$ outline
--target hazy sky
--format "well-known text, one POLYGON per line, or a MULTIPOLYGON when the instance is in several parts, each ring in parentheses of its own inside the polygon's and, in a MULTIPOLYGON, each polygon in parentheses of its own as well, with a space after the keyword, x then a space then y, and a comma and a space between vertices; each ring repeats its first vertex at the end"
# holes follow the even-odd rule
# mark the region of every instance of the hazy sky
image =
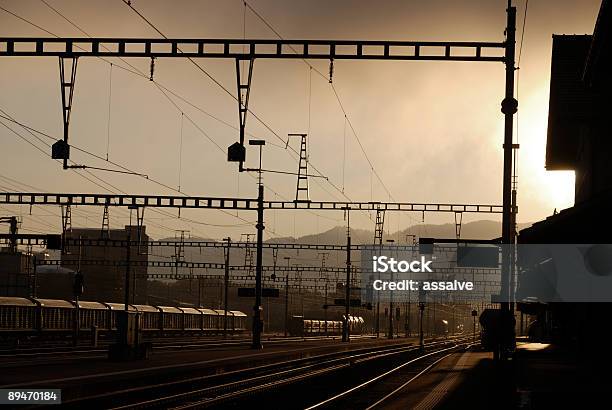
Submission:
MULTIPOLYGON (((333 81, 345 109, 375 169, 397 201, 408 202, 501 204, 503 117, 499 109, 504 89, 504 67, 502 63, 335 61, 333 81)), ((96 58, 80 58, 71 127, 71 144, 106 158, 108 142, 110 159, 177 189, 179 182, 184 193, 205 196, 256 196, 256 180, 238 171, 211 139, 223 149, 238 139, 238 132, 173 96, 174 106, 152 82, 117 67, 127 64, 113 58, 111 110, 108 119, 110 64, 96 58), (181 111, 183 123, 181 156, 181 111)), ((506 0, 420 1, 320 1, 252 0, 248 2, 285 38, 395 40, 504 41, 506 0)), ((330 85, 300 60, 256 60, 249 107, 284 139, 290 132, 308 132, 310 162, 353 200, 390 200, 389 196, 372 172, 354 136, 348 127, 330 85)), ((519 99, 519 222, 536 221, 573 204, 573 173, 544 171, 552 33, 592 34, 600 0, 530 0, 520 68, 519 99)), ((112 192, 177 194, 142 178, 97 171, 91 173, 114 186, 101 188, 49 158, 50 149, 19 127, 10 126, 45 151, 45 155, 0 125, 0 190, 39 190, 54 192, 112 192)), ((170 38, 276 38, 273 32, 239 0, 207 1, 132 1, 133 5, 170 38)), ((18 120, 60 139, 62 129, 57 58, 0 58, 0 108, 18 120)), ((157 59, 154 79, 197 107, 237 127, 238 121, 236 102, 185 59, 157 59)), ((96 1, 44 0, 93 37, 160 37, 120 0, 96 1)), ((173 229, 188 229, 194 235, 218 238, 229 235, 236 239, 244 232, 254 232, 254 226, 220 211, 184 210, 179 221, 173 209, 162 214, 146 210, 147 229, 154 237, 173 236, 173 229)), ((344 223, 340 212, 267 212, 267 237, 316 233, 344 223)), ((59 36, 85 36, 40 0, 0 1, 2 7, 59 36)), ((250 115, 246 131, 273 144, 264 148, 264 168, 295 172, 298 164, 279 140, 250 115)), ((21 213, 26 231, 60 231, 59 208, 35 207, 30 217, 28 207, 1 207, 0 214, 21 213)), ((199 63, 224 86, 235 93, 234 60, 200 59, 199 63)), ((0 36, 51 36, 44 32, 0 10, 0 36)), ((265 175, 267 199, 295 198, 295 176, 265 175)), ((335 200, 343 196, 325 180, 311 181, 311 200, 335 200)), ((74 214, 74 225, 100 226, 103 209, 79 207, 74 214)), ((387 214, 387 228, 392 231, 422 222, 421 214, 387 214)), ((352 227, 373 229, 373 215, 355 212, 351 216, 352 227)), ((71 157, 77 163, 103 167, 109 164, 73 150, 71 157)), ((128 210, 111 209, 111 225, 126 224, 128 210)), ((425 223, 454 222, 453 214, 426 214, 425 223)), ((149 59, 128 59, 129 63, 148 74, 149 59)), ((525 0, 516 3, 520 38, 525 0)), ((328 73, 328 61, 311 61, 321 72, 328 73)), ((248 151, 248 166, 256 166, 257 151, 248 151)), ((486 215, 465 214, 464 221, 492 218, 486 215)), ((252 222, 254 213, 240 213, 240 217, 252 222)))

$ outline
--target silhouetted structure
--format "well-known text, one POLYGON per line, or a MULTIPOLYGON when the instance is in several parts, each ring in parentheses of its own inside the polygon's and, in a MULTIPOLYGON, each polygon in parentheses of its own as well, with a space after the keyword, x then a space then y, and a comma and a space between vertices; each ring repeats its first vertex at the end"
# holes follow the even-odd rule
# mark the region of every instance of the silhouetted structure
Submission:
POLYGON ((12 252, 10 248, 0 248, 0 296, 13 296, 28 297, 31 293, 33 277, 33 257, 23 252, 12 252))
MULTIPOLYGON (((609 243, 612 214, 608 211, 612 196, 612 148, 610 115, 612 103, 609 97, 612 86, 612 79, 609 74, 612 70, 612 6, 610 0, 603 0, 593 35, 575 36, 553 36, 550 99, 546 156, 546 169, 551 170, 574 170, 576 174, 575 191, 575 205, 551 216, 520 232, 517 242, 526 244, 565 243, 569 244, 584 243, 609 243)), ((539 314, 539 322, 543 324, 545 335, 550 338, 583 346, 587 343, 592 346, 592 329, 597 329, 609 320, 612 309, 608 304, 586 303, 554 303, 546 306, 518 306, 521 310, 539 314)))
MULTIPOLYGON (((71 246, 66 253, 62 255, 62 265, 68 269, 78 270, 78 261, 95 260, 103 260, 111 262, 121 262, 121 266, 100 266, 83 264, 80 270, 84 276, 84 290, 82 300, 117 302, 124 302, 124 287, 127 257, 127 247, 101 246, 91 246, 83 245, 79 250, 79 246, 71 246)), ((108 231, 109 238, 115 240, 128 240, 128 236, 132 244, 130 251, 130 263, 142 262, 146 265, 148 260, 146 227, 142 225, 140 237, 138 234, 138 226, 125 226, 125 229, 112 229, 108 231), (140 246, 134 244, 140 239, 140 246)), ((147 304, 147 266, 130 266, 130 303, 147 304)), ((66 237, 77 241, 81 239, 100 239, 101 232, 99 228, 74 228, 66 232, 66 237)), ((72 299, 72 288, 65 289, 65 294, 61 295, 54 294, 53 297, 72 299)))

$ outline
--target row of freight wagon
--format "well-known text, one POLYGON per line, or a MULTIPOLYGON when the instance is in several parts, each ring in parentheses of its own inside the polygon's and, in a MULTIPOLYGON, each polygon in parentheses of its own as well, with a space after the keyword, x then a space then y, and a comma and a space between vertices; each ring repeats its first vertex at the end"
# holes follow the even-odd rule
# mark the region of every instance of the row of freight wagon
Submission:
MULTIPOLYGON (((77 302, 65 300, 7 297, 0 297, 0 335, 19 334, 59 333, 71 331, 75 328, 77 309, 79 329, 88 330, 95 328, 99 331, 115 331, 117 324, 117 312, 126 309, 124 304, 116 303, 81 301, 77 302)), ((129 311, 138 313, 140 317, 140 329, 146 333, 161 334, 181 332, 219 333, 224 330, 224 323, 227 319, 227 329, 233 333, 246 330, 246 315, 239 311, 228 311, 189 307, 178 307, 139 305, 128 305, 129 311)))

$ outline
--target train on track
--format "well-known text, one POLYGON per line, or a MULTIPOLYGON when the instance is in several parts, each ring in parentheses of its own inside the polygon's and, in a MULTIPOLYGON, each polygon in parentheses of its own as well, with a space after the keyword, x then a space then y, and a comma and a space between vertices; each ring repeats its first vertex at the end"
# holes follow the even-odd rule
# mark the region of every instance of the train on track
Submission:
MULTIPOLYGON (((93 331, 110 333, 116 331, 117 321, 117 312, 124 310, 126 305, 119 303, 78 301, 78 310, 76 301, 12 297, 0 297, 0 339, 26 335, 64 335, 75 330, 77 310, 79 329, 84 332, 93 331)), ((246 330, 246 314, 239 311, 228 311, 226 316, 223 310, 218 310, 189 307, 176 307, 141 305, 128 305, 129 310, 139 315, 139 326, 144 336, 158 336, 210 334, 218 334, 224 332, 224 322, 227 315, 227 330, 232 333, 240 333, 246 330)))
MULTIPOLYGON (((343 321, 322 320, 306 319, 302 316, 292 316, 290 320, 288 328, 290 336, 302 337, 307 336, 338 335, 342 335, 343 321)), ((351 334, 360 334, 365 332, 365 323, 363 318, 355 316, 349 315, 349 325, 351 334)))

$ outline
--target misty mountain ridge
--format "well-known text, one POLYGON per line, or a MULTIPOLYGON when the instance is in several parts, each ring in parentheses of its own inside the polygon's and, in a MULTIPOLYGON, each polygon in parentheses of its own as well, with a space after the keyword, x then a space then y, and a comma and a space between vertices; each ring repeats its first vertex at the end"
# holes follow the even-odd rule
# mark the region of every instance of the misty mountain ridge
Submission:
MULTIPOLYGON (((388 234, 384 233, 383 240, 393 240, 397 243, 406 243, 409 235, 416 235, 416 237, 455 238, 455 226, 452 222, 447 224, 424 224, 414 225, 402 230, 388 234)), ((296 238, 290 236, 267 239, 266 243, 292 243, 341 245, 346 243, 346 226, 337 226, 322 233, 306 235, 296 238)), ((499 221, 485 220, 469 222, 461 224, 461 239, 494 239, 501 236, 501 225, 499 221)), ((374 240, 374 230, 356 229, 351 228, 351 240, 353 244, 371 244, 374 240)), ((215 241, 214 239, 197 237, 189 237, 188 241, 215 241)), ((530 223, 518 223, 518 231, 532 225, 530 223)), ((176 237, 159 239, 166 241, 179 241, 176 237)), ((239 242, 239 237, 233 240, 239 242)))

